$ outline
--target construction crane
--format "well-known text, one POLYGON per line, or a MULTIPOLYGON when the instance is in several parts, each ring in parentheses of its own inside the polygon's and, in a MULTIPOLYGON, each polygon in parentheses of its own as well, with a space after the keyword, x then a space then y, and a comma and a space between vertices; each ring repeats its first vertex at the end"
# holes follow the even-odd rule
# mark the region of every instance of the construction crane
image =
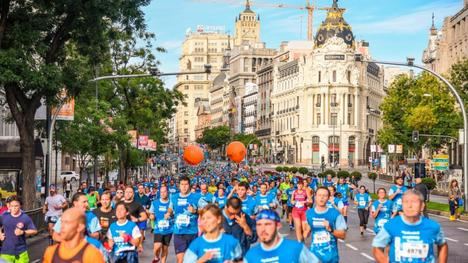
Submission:
POLYGON ((313 18, 315 10, 328 10, 331 8, 325 7, 318 7, 314 4, 310 4, 310 0, 306 0, 305 6, 292 5, 286 4, 276 4, 259 2, 255 1, 255 2, 250 1, 222 0, 191 0, 195 2, 214 3, 218 3, 233 4, 237 3, 242 4, 242 2, 247 3, 247 2, 252 6, 262 7, 267 8, 279 8, 304 10, 307 11, 308 16, 307 27, 307 40, 312 41, 313 39, 313 18))

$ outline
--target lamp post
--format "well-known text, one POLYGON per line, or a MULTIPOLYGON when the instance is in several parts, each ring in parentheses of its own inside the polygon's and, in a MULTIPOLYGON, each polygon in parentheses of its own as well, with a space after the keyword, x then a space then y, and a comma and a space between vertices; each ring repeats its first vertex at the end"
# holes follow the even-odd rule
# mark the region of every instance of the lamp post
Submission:
MULTIPOLYGON (((427 72, 428 72, 446 84, 449 88, 449 90, 456 99, 460 107, 460 110, 462 114, 464 127, 464 140, 463 142, 464 146, 463 167, 464 189, 464 200, 465 198, 464 207, 465 212, 468 208, 467 204, 468 190, 468 118, 466 112, 464 103, 462 99, 457 91, 449 81, 439 74, 430 69, 424 67, 420 65, 414 64, 414 58, 408 58, 406 63, 399 62, 377 61, 369 60, 371 61, 364 60, 362 54, 356 54, 354 59, 358 62, 369 62, 378 64, 400 66, 417 68, 427 72)), ((463 86, 467 85, 467 82, 465 82, 461 85, 463 86)))

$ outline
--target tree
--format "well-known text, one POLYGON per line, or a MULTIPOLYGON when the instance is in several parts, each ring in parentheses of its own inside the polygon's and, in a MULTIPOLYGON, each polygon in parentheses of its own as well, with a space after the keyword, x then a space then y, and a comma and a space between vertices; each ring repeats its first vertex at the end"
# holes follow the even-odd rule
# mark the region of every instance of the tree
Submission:
POLYGON ((354 175, 355 180, 359 182, 361 180, 362 176, 362 174, 358 171, 354 171, 350 173, 350 177, 353 177, 354 175))
POLYGON ((308 174, 309 170, 305 167, 300 167, 298 170, 300 174, 304 175, 308 174))
POLYGON ((197 140, 198 143, 206 144, 212 149, 218 149, 223 146, 227 144, 230 140, 231 135, 230 134, 230 130, 228 126, 219 126, 217 127, 209 128, 204 130, 202 134, 202 137, 197 140))
POLYGON ((463 60, 458 63, 457 63, 452 66, 448 77, 451 84, 456 88, 465 104, 465 110, 468 111, 468 59, 463 60))
POLYGON ((298 172, 298 168, 293 166, 294 167, 290 167, 289 171, 293 173, 294 174, 296 174, 298 172))
POLYGON ((389 144, 403 144, 404 148, 412 151, 418 153, 424 144, 432 148, 439 148, 451 140, 446 138, 424 137, 420 137, 419 142, 415 143, 411 141, 411 134, 413 130, 417 130, 421 133, 436 135, 448 135, 456 137, 458 130, 461 126, 461 121, 460 114, 455 110, 455 102, 447 87, 433 76, 427 73, 423 73, 413 78, 403 75, 399 76, 392 84, 388 90, 388 94, 384 99, 380 107, 383 112, 383 129, 379 130, 377 137, 379 143, 385 150, 389 144))
POLYGON ((282 172, 283 171, 283 167, 279 166, 278 166, 274 169, 278 172, 282 172))
POLYGON ((337 176, 338 178, 342 178, 345 179, 349 177, 350 173, 346 171, 342 170, 337 172, 337 176))
POLYGON ((377 174, 373 172, 369 173, 368 174, 369 180, 370 178, 373 182, 373 193, 376 193, 375 188, 375 182, 377 178, 377 174))
POLYGON ((261 143, 257 136, 254 134, 250 134, 238 133, 233 136, 233 141, 239 141, 243 143, 246 147, 249 147, 249 144, 257 144, 259 148, 261 145, 261 143))
POLYGON ((322 173, 326 176, 325 177, 328 175, 331 175, 333 179, 335 176, 336 178, 336 172, 334 170, 329 169, 327 170, 326 170, 322 173))

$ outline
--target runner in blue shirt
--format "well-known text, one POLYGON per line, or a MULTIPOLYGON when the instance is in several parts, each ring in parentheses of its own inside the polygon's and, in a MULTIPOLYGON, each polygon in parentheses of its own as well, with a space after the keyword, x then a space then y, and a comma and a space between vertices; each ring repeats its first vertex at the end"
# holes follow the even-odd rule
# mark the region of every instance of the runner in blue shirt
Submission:
POLYGON ((424 198, 421 193, 416 190, 409 190, 402 196, 402 201, 403 211, 401 215, 392 219, 386 223, 374 239, 372 244, 374 257, 379 262, 385 262, 418 263, 425 262, 432 263, 439 262, 446 263, 448 256, 448 247, 442 230, 440 224, 433 220, 421 215, 424 205, 424 198), (437 250, 438 260, 433 246, 437 246, 437 250))
POLYGON ((377 234, 382 228, 390 219, 392 215, 392 209, 393 205, 392 201, 388 200, 386 197, 386 192, 385 188, 380 188, 377 190, 377 194, 379 199, 373 202, 371 209, 371 215, 374 219, 374 232, 377 234))
POLYGON ((253 247, 249 250, 244 258, 244 263, 258 263, 267 262, 288 263, 292 262, 299 263, 314 263, 319 261, 305 246, 305 245, 296 241, 284 238, 279 235, 279 230, 281 226, 280 216, 273 210, 263 210, 257 214, 256 221, 256 229, 259 239, 260 244, 253 247))
POLYGON ((331 185, 333 186, 328 186, 327 189, 328 189, 330 193, 330 197, 328 201, 327 202, 327 207, 336 209, 340 214, 342 214, 344 206, 343 202, 341 201, 340 194, 336 192, 336 190, 335 186, 331 185))
POLYGON ((223 187, 219 187, 213 198, 213 203, 216 203, 222 210, 225 207, 227 198, 225 193, 225 189, 223 187))
POLYGON ((306 211, 306 218, 311 230, 311 251, 322 263, 334 263, 339 262, 339 256, 337 239, 345 240, 347 227, 343 216, 335 209, 326 207, 330 196, 330 191, 325 187, 319 187, 315 194, 315 207, 306 211))
POLYGON ((350 191, 350 187, 348 183, 346 182, 345 178, 339 178, 339 180, 336 186, 336 188, 337 192, 341 194, 341 201, 342 201, 344 206, 343 207, 342 213, 346 222, 347 222, 348 215, 347 217, 348 212, 349 202, 348 200, 350 191))
POLYGON ((179 263, 183 261, 184 254, 191 242, 197 238, 198 230, 198 224, 197 226, 198 216, 197 210, 199 199, 199 194, 193 193, 190 192, 190 179, 184 176, 179 179, 180 192, 172 195, 170 201, 169 209, 170 213, 174 214, 175 221, 174 230, 174 245, 177 261, 179 263))
POLYGON ((200 262, 215 263, 220 263, 237 261, 242 259, 242 250, 238 240, 228 234, 223 233, 222 228, 223 217, 222 210, 214 204, 209 204, 201 211, 200 215, 201 219, 200 222, 202 226, 203 234, 196 239, 191 243, 184 256, 184 263, 200 262))
POLYGON ((403 185, 404 181, 402 177, 400 176, 399 176, 395 178, 395 185, 391 186, 389 192, 388 191, 389 199, 393 202, 394 206, 393 210, 396 211, 395 215, 397 215, 401 213, 402 209, 402 195, 408 190, 406 186, 403 185))
POLYGON ((331 175, 329 174, 328 174, 326 179, 323 182, 322 186, 327 187, 332 186, 336 183, 334 183, 331 175))
POLYGON ((255 199, 247 195, 247 190, 248 192, 249 187, 247 182, 240 182, 233 190, 228 198, 228 200, 231 196, 237 196, 242 202, 242 211, 252 218, 254 218, 255 210, 255 199))
POLYGON ((355 196, 354 202, 357 206, 359 219, 360 221, 360 229, 361 237, 364 233, 364 231, 367 227, 368 220, 369 214, 369 209, 372 204, 372 200, 370 196, 367 192, 366 187, 362 184, 359 188, 359 192, 355 196))
POLYGON ((112 254, 113 262, 138 262, 138 256, 137 249, 141 241, 142 236, 140 231, 137 225, 133 222, 127 219, 128 213, 129 215, 129 210, 127 206, 124 202, 121 202, 116 205, 116 213, 117 221, 111 224, 108 231, 107 236, 109 244, 112 249, 112 254))
POLYGON ((268 193, 268 184, 263 182, 260 186, 260 193, 256 196, 255 201, 255 212, 257 213, 262 210, 271 208, 276 209, 278 205, 276 198, 269 194, 268 193))
POLYGON ((153 262, 158 262, 165 263, 167 259, 170 242, 172 238, 174 220, 169 212, 169 197, 168 188, 165 186, 161 186, 160 191, 160 198, 153 201, 149 211, 151 220, 155 221, 154 232, 154 251, 155 257, 153 262))
POLYGON ((200 193, 199 195, 200 197, 198 205, 198 209, 202 209, 209 204, 213 202, 213 197, 215 196, 209 192, 208 191, 208 187, 206 183, 202 183, 201 185, 200 183, 200 193))
POLYGON ((292 196, 294 192, 297 188, 296 186, 292 186, 291 188, 286 189, 286 192, 288 199, 286 203, 287 207, 287 215, 289 226, 289 230, 294 230, 294 222, 292 216, 292 211, 294 207, 294 204, 290 201, 292 201, 292 196))

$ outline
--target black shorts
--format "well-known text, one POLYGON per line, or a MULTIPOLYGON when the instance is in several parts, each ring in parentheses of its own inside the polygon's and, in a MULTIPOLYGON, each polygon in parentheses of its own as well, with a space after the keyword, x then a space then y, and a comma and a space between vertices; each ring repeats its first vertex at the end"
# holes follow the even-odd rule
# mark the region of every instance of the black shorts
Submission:
POLYGON ((47 224, 53 224, 55 225, 59 218, 59 216, 47 216, 45 221, 46 221, 47 224))
POLYGON ((287 213, 290 214, 292 213, 293 207, 292 206, 288 206, 287 209, 287 213))
POLYGON ((282 205, 286 205, 288 200, 281 200, 282 205))
POLYGON ((165 246, 169 246, 172 238, 172 233, 170 234, 164 234, 166 235, 158 234, 154 234, 154 243, 162 243, 164 247, 165 246))
POLYGON ((174 234, 174 243, 175 253, 177 254, 181 253, 185 253, 189 246, 191 242, 197 238, 197 234, 174 234))

